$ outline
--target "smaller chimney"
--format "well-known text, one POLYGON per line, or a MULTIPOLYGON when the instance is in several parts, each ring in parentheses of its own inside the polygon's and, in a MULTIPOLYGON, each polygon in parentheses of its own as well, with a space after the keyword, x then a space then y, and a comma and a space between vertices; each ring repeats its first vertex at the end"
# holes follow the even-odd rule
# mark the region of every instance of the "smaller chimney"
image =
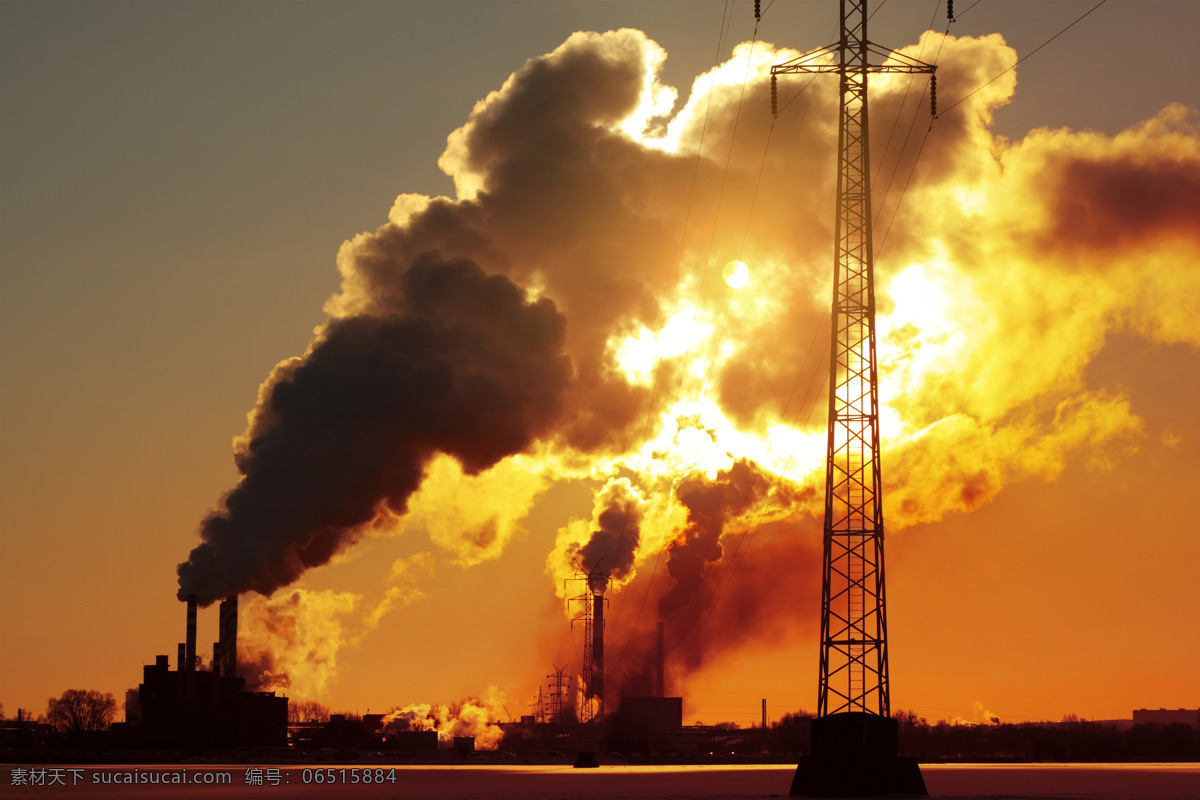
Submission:
POLYGON ((186 643, 179 643, 178 646, 177 667, 179 672, 183 673, 186 669, 187 656, 186 655, 186 643))
POLYGON ((767 702, 764 697, 762 700, 762 714, 761 712, 762 720, 761 727, 766 730, 767 724, 767 702))
POLYGON ((212 671, 215 677, 220 677, 222 668, 221 644, 219 641, 213 643, 212 671))
POLYGON ((237 676, 237 640, 238 618, 238 596, 233 594, 221 601, 219 608, 219 637, 221 653, 221 675, 232 678, 237 676))
POLYGON ((187 598, 186 656, 186 672, 193 672, 195 667, 197 648, 197 619, 198 599, 194 594, 187 598))
POLYGON ((657 650, 655 696, 660 698, 665 697, 665 647, 664 622, 660 620, 657 625, 657 650))

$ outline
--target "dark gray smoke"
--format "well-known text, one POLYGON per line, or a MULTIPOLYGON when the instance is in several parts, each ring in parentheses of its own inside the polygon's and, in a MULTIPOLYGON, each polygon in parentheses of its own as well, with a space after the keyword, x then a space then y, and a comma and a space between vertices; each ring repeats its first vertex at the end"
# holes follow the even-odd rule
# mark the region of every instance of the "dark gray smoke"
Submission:
POLYGON ((598 499, 604 504, 604 509, 597 517, 598 524, 589 540, 579 551, 579 558, 585 572, 590 573, 597 566, 614 581, 626 578, 633 566, 635 553, 639 542, 642 517, 641 501, 626 480, 618 480, 610 483, 601 493, 598 499))
POLYGON ((243 478, 201 525, 202 542, 178 568, 181 598, 194 593, 204 605, 234 592, 255 591, 265 595, 297 579, 306 569, 326 563, 384 509, 403 514, 410 495, 419 487, 427 460, 439 451, 456 457, 468 473, 476 473, 527 447, 556 421, 572 369, 562 350, 566 322, 549 299, 528 303, 523 292, 504 276, 487 275, 469 260, 446 261, 426 253, 400 274, 390 313, 332 319, 304 357, 280 366, 264 389, 246 443, 235 459, 243 478))
POLYGON ((721 560, 724 551, 722 540, 728 523, 734 518, 754 509, 771 487, 772 478, 751 461, 741 458, 728 469, 719 471, 712 481, 701 473, 693 473, 682 481, 676 491, 676 498, 687 508, 689 521, 682 535, 669 545, 667 569, 676 584, 659 601, 660 617, 664 619, 680 608, 689 604, 711 565, 721 560))

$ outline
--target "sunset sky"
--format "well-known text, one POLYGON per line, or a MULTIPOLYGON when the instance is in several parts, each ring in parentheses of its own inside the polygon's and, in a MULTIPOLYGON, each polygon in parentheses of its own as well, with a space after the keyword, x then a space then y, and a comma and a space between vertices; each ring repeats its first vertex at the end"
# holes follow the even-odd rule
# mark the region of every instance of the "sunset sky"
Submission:
MULTIPOLYGON (((670 679, 690 721, 755 723, 764 697, 771 717, 816 706, 820 523, 836 142, 836 78, 780 78, 780 116, 771 126, 769 66, 836 39, 835 0, 775 0, 756 30, 750 0, 427 2, 2 2, 0 13, 0 695, 6 717, 76 687, 122 694, 185 635, 180 580, 205 603, 240 590, 243 663, 268 687, 345 712, 379 712, 473 699, 501 719, 525 714, 555 665, 578 672, 582 650, 562 603, 573 558, 614 570, 608 645, 611 692, 642 693, 655 621, 666 614, 670 679), (735 260, 747 264, 748 282, 725 281, 735 260)), ((1200 707, 1200 528, 1195 509, 1200 476, 1200 56, 1187 40, 1200 26, 1200 2, 1110 0, 1014 70, 979 88, 1094 6, 1094 0, 962 2, 947 39, 944 2, 889 0, 871 21, 870 39, 937 64, 941 118, 929 126, 927 80, 895 76, 871 85, 892 705, 934 720, 1128 719, 1134 707, 1200 707)), ((201 609, 199 651, 210 656, 217 611, 201 609)))

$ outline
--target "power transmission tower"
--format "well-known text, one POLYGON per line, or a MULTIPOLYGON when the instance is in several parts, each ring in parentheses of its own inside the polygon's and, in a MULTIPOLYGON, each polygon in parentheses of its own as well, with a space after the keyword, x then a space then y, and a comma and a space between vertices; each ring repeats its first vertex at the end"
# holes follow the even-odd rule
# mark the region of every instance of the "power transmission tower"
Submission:
POLYGON ((554 665, 554 674, 545 676, 551 680, 550 713, 549 722, 557 724, 562 722, 563 702, 569 687, 569 680, 564 674, 566 667, 561 668, 554 665))
POLYGON ((841 0, 841 34, 839 42, 771 68, 773 111, 777 110, 776 85, 777 75, 833 73, 840 77, 840 118, 831 338, 818 709, 812 728, 812 758, 799 765, 791 794, 926 792, 914 760, 911 766, 917 780, 885 777, 910 771, 896 764, 896 722, 890 718, 890 705, 884 567, 884 527, 882 510, 870 176, 868 83, 871 73, 934 74, 936 67, 870 43, 867 36, 867 0, 841 0), (846 758, 891 760, 886 766, 872 761, 849 767, 846 758), (863 771, 873 773, 864 784, 863 771))

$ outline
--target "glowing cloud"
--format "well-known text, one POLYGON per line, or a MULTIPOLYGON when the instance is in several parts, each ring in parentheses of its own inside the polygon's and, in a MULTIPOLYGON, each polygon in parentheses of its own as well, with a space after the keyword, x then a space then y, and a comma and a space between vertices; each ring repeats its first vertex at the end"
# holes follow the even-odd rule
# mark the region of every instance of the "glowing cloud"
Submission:
MULTIPOLYGON (((196 591, 207 602, 231 591, 275 592, 371 532, 422 534, 463 566, 500 557, 538 495, 565 473, 596 481, 592 515, 560 526, 546 569, 558 585, 576 557, 615 568, 617 592, 642 592, 670 614, 689 608, 697 631, 681 646, 685 665, 797 623, 796 608, 767 602, 779 559, 813 560, 823 482, 824 421, 837 100, 835 81, 817 85, 771 124, 768 67, 796 55, 762 42, 737 46, 730 59, 699 78, 673 118, 674 90, 659 83, 664 51, 638 30, 575 34, 551 53, 530 60, 474 108, 438 162, 456 184, 455 198, 400 194, 383 225, 344 244, 337 257, 343 282, 309 351, 275 367, 235 451, 242 478, 202 526, 202 542, 180 568, 181 594, 196 591), (717 641, 697 619, 734 625, 712 598, 753 611, 760 627, 717 641), (644 566, 665 551, 672 584, 644 566), (740 255, 717 273, 715 253, 740 255)), ((1143 423, 1128 398, 1088 385, 1086 369, 1114 333, 1200 347, 1200 270, 1180 267, 1200 263, 1200 134, 1195 111, 1177 105, 1116 136, 1041 129, 1013 142, 992 136, 990 119, 1015 91, 1015 70, 970 96, 933 125, 926 141, 880 153, 879 174, 909 176, 906 193, 880 186, 875 198, 888 235, 876 267, 886 502, 890 531, 979 508, 1016 480, 1057 478, 1072 457, 1098 470, 1138 445, 1143 423)), ((955 38, 929 32, 908 53, 939 53, 939 91, 960 98, 1012 64, 1016 56, 999 35, 955 38)), ((872 118, 905 124, 927 108, 896 78, 872 83, 872 118)), ((417 595, 397 584, 394 601, 417 595)))

